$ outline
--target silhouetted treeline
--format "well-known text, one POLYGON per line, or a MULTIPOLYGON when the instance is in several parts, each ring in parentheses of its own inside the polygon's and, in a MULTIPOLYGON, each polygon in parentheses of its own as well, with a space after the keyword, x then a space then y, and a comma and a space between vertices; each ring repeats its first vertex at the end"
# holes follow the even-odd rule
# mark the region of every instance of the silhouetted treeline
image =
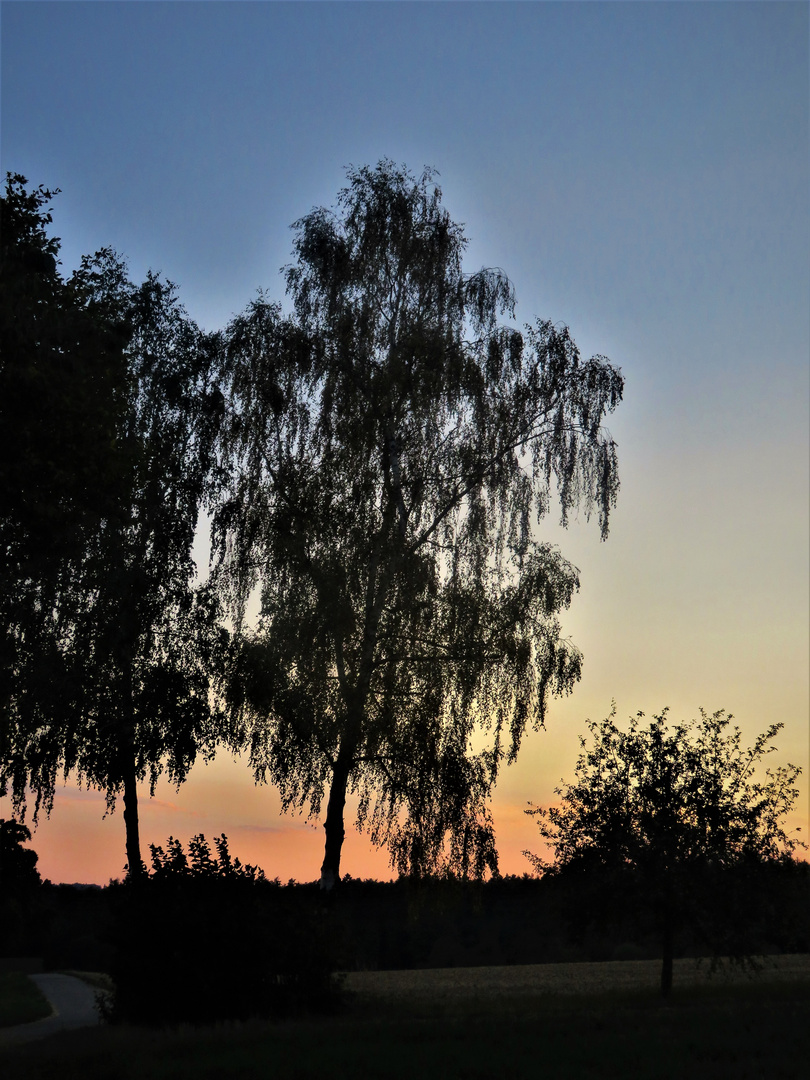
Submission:
MULTIPOLYGON (((483 882, 453 880, 401 881, 388 883, 349 880, 342 883, 338 919, 343 937, 343 967, 385 969, 659 958, 659 947, 654 920, 641 904, 633 904, 631 876, 620 888, 617 882, 594 873, 588 878, 508 876, 483 882)), ((810 947, 810 866, 804 862, 730 873, 717 880, 714 904, 708 905, 703 929, 684 936, 679 954, 701 956, 806 952, 810 947)))
MULTIPOLYGON (((335 904, 324 909, 317 885, 236 879, 232 884, 196 880, 165 884, 149 879, 154 890, 132 943, 149 941, 145 952, 169 957, 186 949, 203 966, 217 954, 226 959, 274 949, 272 935, 320 941, 327 966, 335 970, 389 969, 658 958, 656 931, 642 908, 631 903, 631 881, 620 884, 596 873, 569 879, 507 876, 484 882, 402 879, 392 882, 344 879, 335 904)), ((103 889, 45 884, 18 914, 12 941, 2 920, 0 954, 42 956, 46 967, 112 971, 116 962, 116 922, 126 902, 125 886, 115 883, 103 889)), ((765 869, 762 874, 730 874, 718 883, 713 926, 727 926, 728 934, 715 943, 720 954, 745 948, 751 955, 810 952, 810 864, 795 862, 765 869)), ((711 955, 709 943, 696 932, 684 938, 677 955, 711 955)))

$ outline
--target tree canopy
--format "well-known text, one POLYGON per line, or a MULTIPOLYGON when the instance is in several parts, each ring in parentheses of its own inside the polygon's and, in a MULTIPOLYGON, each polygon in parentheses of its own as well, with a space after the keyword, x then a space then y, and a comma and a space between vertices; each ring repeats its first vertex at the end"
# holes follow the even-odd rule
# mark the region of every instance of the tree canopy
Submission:
POLYGON ((66 283, 55 270, 58 241, 46 238, 45 190, 26 194, 22 177, 13 179, 8 200, 14 229, 11 263, 30 260, 35 270, 12 287, 20 294, 5 312, 13 348, 1 375, 14 388, 15 426, 25 432, 3 477, 13 496, 3 518, 5 573, 15 598, 5 652, 0 790, 10 790, 16 810, 24 814, 28 792, 49 813, 59 772, 105 791, 110 809, 123 793, 129 869, 141 870, 136 782, 148 778, 153 786, 164 767, 178 784, 199 752, 212 751, 218 737, 210 690, 227 642, 212 591, 196 588, 192 544, 223 401, 211 384, 214 347, 185 314, 173 286, 151 272, 140 286, 129 281, 126 264, 108 248, 86 258, 66 283), (55 520, 61 550, 54 550, 51 526, 55 520))
POLYGON ((580 675, 581 654, 563 635, 557 616, 578 589, 578 572, 554 546, 536 541, 532 530, 558 498, 564 525, 574 510, 595 511, 604 538, 618 490, 616 446, 601 424, 622 398, 623 376, 602 356, 583 361, 567 329, 539 320, 521 332, 497 321, 516 307, 512 285, 501 270, 462 271, 465 231, 450 219, 430 169, 417 178, 386 160, 374 167, 352 168, 334 211, 317 208, 294 224, 294 261, 285 271, 292 316, 260 295, 228 328, 223 339, 224 386, 228 409, 223 430, 222 486, 213 521, 219 585, 240 621, 255 588, 261 595, 261 614, 256 631, 247 632, 229 686, 233 739, 248 745, 255 774, 278 785, 284 805, 318 814, 328 789, 322 883, 328 889, 339 877, 345 799, 351 791, 359 797, 358 820, 402 872, 422 873, 443 868, 478 875, 498 869, 488 799, 502 763, 515 760, 526 728, 542 726, 549 695, 568 693, 580 675))
POLYGON ((123 793, 129 872, 141 865, 137 817, 137 782, 148 778, 152 789, 165 766, 173 782, 180 784, 199 753, 212 753, 218 741, 217 713, 210 689, 223 660, 228 635, 219 622, 219 608, 210 589, 194 587, 196 568, 191 550, 222 407, 221 398, 211 384, 213 347, 180 306, 175 287, 150 272, 139 287, 129 282, 125 264, 109 249, 85 259, 74 277, 74 288, 100 319, 123 318, 131 333, 127 347, 128 391, 117 439, 126 464, 114 512, 87 547, 84 568, 87 602, 67 651, 81 681, 76 710, 82 721, 68 730, 61 744, 63 768, 76 770, 79 779, 106 792, 109 807, 123 793))
POLYGON ((703 923, 709 937, 718 935, 711 916, 721 890, 730 888, 725 871, 789 860, 799 841, 785 831, 784 820, 799 794, 794 784, 801 769, 787 764, 756 778, 755 772, 762 759, 775 748, 772 742, 783 724, 772 725, 748 748, 743 747, 741 731, 723 710, 710 715, 700 709, 700 720, 669 727, 666 710, 643 725, 644 713, 637 713, 624 731, 615 724, 615 710, 602 723, 589 722, 590 740, 581 739, 583 751, 576 764, 576 780, 558 788, 559 805, 526 811, 537 818, 541 834, 554 850, 553 862, 525 852, 541 874, 587 870, 631 875, 633 894, 652 912, 663 950, 662 992, 669 993, 676 934, 703 923))
POLYGON ((0 299, 0 574, 0 784, 5 784, 5 766, 17 754, 17 798, 25 792, 17 747, 12 745, 12 733, 49 724, 62 710, 64 688, 58 641, 76 598, 75 582, 88 539, 110 513, 110 496, 120 478, 120 457, 113 451, 126 382, 125 331, 117 321, 98 322, 77 299, 73 288, 58 271, 59 240, 47 235, 52 219, 49 205, 56 193, 40 187, 29 191, 24 176, 8 174, 1 202, 2 288, 0 299))
POLYGON ((0 881, 4 898, 13 893, 29 891, 41 884, 41 878, 36 866, 38 859, 37 852, 22 845, 31 840, 30 830, 19 822, 0 819, 0 881))

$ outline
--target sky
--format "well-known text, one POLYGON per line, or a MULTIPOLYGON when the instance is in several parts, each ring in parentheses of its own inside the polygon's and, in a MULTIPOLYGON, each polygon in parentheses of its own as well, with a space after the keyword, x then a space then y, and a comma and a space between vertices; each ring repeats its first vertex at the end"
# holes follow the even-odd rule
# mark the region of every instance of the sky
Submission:
MULTIPOLYGON (((583 677, 571 697, 551 703, 545 730, 532 735, 499 782, 493 805, 502 873, 530 872, 523 850, 541 850, 527 804, 549 805, 561 779, 571 780, 587 720, 604 719, 615 700, 618 719, 668 708, 674 722, 725 708, 749 741, 772 723, 784 723, 770 766, 792 761, 805 769, 792 826, 807 834, 810 809, 810 174, 808 3, 336 3, 142 2, 2 2, 1 168, 60 191, 53 210, 66 275, 85 253, 110 245, 127 257, 134 281, 153 268, 176 282, 187 311, 208 331, 224 326, 261 289, 284 301, 280 268, 291 260, 291 224, 317 205, 333 206, 347 168, 390 158, 419 173, 426 164, 438 169, 446 208, 470 238, 464 267, 501 266, 516 287, 519 324, 541 317, 568 324, 583 354, 604 353, 625 373, 625 399, 608 424, 619 448, 621 489, 608 540, 602 544, 596 521, 575 520, 564 530, 549 516, 537 530, 580 569, 581 588, 562 624, 585 655, 583 677)), ((282 879, 315 880, 322 857, 322 823, 281 815, 274 789, 255 785, 245 763, 224 752, 210 765, 199 763, 179 792, 166 782, 141 802, 142 843, 228 834, 232 853, 282 879)), ((104 882, 121 875, 125 858, 121 810, 105 818, 103 794, 79 790, 70 779, 33 835, 41 874, 54 881, 104 882)), ((355 877, 390 877, 387 856, 349 828, 341 868, 355 877)))

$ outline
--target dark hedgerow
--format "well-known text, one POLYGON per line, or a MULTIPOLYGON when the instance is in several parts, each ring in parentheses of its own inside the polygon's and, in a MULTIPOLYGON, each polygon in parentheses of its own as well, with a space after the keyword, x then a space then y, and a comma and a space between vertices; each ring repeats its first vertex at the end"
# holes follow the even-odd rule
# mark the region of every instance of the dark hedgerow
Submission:
POLYGON ((111 886, 114 931, 113 996, 106 1009, 109 1021, 155 1025, 198 1024, 307 1011, 328 1011, 337 1006, 338 998, 324 916, 316 898, 266 879, 263 871, 231 859, 226 837, 215 839, 216 855, 212 854, 204 835, 190 840, 188 858, 179 841, 170 838, 166 850, 152 846, 152 872, 142 880, 133 879, 111 886))

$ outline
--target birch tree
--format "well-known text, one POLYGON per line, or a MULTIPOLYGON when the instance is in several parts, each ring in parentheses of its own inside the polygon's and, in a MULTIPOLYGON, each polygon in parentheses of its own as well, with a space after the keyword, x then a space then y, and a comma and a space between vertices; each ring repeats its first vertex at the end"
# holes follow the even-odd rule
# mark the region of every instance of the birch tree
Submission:
MULTIPOLYGON (((60 346, 48 353, 51 367, 65 366, 81 388, 94 386, 95 371, 111 364, 102 349, 115 349, 118 380, 111 406, 99 418, 93 393, 64 401, 75 430, 102 428, 107 441, 96 436, 86 460, 61 460, 56 474, 68 477, 59 490, 59 521, 70 541, 71 560, 61 562, 55 586, 46 594, 28 570, 36 609, 48 631, 33 638, 23 625, 19 646, 8 664, 6 719, 0 743, 0 792, 11 794, 16 812, 24 815, 29 798, 34 804, 34 821, 41 809, 51 812, 57 779, 74 774, 82 784, 105 791, 109 811, 122 796, 128 873, 135 876, 144 872, 139 831, 138 783, 148 779, 152 790, 163 770, 179 785, 199 753, 212 753, 218 738, 217 713, 209 690, 228 644, 212 591, 196 588, 192 546, 222 400, 209 383, 214 348, 181 307, 174 286, 151 272, 140 286, 129 281, 125 263, 108 248, 83 261, 68 281, 59 283, 74 325, 88 327, 79 349, 60 346), (90 514, 71 494, 91 487, 90 514), (73 417, 72 406, 85 405, 84 417, 73 417)), ((33 528, 34 550, 48 545, 47 520, 33 528)), ((20 456, 31 473, 38 460, 36 447, 20 456)), ((47 341, 48 326, 37 332, 47 341)))
POLYGON ((536 527, 557 499, 564 525, 575 508, 596 516, 604 539, 619 486, 615 443, 601 425, 623 396, 622 374, 601 355, 583 361, 567 329, 539 319, 521 332, 498 321, 515 310, 514 288, 501 270, 462 271, 465 231, 448 216, 432 170, 418 177, 384 159, 375 167, 351 168, 334 210, 317 208, 294 224, 294 261, 284 272, 294 310, 288 315, 261 295, 228 327, 223 344, 227 407, 222 463, 223 486, 213 520, 218 580, 242 631, 242 647, 228 688, 233 738, 248 747, 256 778, 277 784, 285 809, 326 810, 321 887, 330 890, 339 879, 347 795, 358 798, 357 825, 388 850, 397 871, 419 874, 445 869, 476 877, 498 869, 488 801, 502 765, 516 760, 526 729, 542 727, 549 697, 570 692, 580 675, 582 654, 563 634, 558 617, 579 586, 578 572, 555 547, 536 538, 536 527), (258 627, 244 627, 246 603, 256 589, 262 601, 258 627))

